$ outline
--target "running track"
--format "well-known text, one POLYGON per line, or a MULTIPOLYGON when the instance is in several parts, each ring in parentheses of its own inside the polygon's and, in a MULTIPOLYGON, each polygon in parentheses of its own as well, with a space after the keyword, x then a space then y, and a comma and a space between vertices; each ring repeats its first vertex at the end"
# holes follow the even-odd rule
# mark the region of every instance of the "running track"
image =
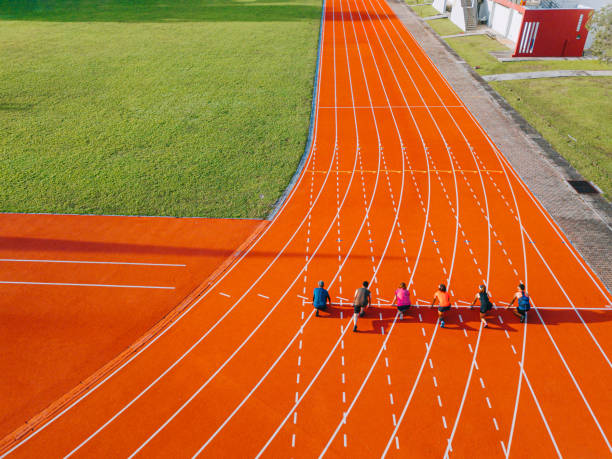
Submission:
POLYGON ((2 457, 69 456, 339 456, 465 456, 605 457, 611 454, 612 400, 610 393, 611 297, 484 132, 420 48, 382 0, 327 0, 324 9, 313 143, 304 170, 283 208, 250 248, 206 293, 158 336, 105 379, 24 436, 4 439, 2 457), (520 279, 525 282, 538 308, 529 313, 528 325, 519 324, 510 313, 496 310, 489 329, 480 328, 477 311, 456 307, 449 316, 447 329, 437 328, 435 311, 421 307, 400 321, 388 304, 399 281, 409 282, 413 297, 428 302, 439 281, 448 283, 454 302, 463 307, 484 280, 496 301, 507 303, 520 279), (371 280, 375 306, 359 324, 360 333, 350 332, 350 307, 339 305, 317 319, 304 301, 320 278, 325 280, 336 303, 345 303, 362 280, 371 280))

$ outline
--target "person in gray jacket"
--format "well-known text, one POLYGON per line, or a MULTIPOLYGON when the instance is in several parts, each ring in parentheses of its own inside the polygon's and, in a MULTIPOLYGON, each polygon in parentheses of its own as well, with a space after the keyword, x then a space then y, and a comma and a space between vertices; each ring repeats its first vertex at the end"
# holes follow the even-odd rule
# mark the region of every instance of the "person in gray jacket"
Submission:
POLYGON ((353 323, 354 323, 353 332, 357 332, 357 321, 359 317, 363 317, 365 314, 365 310, 371 303, 371 293, 368 289, 368 282, 364 281, 361 288, 359 288, 355 291, 353 323))

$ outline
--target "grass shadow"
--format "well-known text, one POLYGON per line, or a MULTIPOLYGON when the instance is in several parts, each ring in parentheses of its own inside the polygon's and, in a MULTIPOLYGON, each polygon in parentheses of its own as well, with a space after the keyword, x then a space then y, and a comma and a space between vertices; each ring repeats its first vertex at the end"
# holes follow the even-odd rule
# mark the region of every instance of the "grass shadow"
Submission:
POLYGON ((34 105, 34 104, 12 103, 4 103, 0 102, 0 112, 1 110, 8 111, 23 111, 31 109, 34 105))
POLYGON ((311 0, 296 1, 288 0, 176 0, 172 1, 162 0, 0 0, 0 20, 17 20, 63 22, 133 22, 137 23, 152 22, 222 22, 235 21, 239 22, 294 21, 320 19, 321 6, 319 2, 311 0))

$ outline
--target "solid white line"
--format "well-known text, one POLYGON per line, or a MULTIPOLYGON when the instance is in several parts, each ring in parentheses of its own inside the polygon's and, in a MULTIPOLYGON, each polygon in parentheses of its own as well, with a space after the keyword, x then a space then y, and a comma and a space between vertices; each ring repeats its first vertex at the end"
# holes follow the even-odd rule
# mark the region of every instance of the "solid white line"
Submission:
POLYGON ((466 398, 470 384, 474 368, 474 364, 478 351, 483 328, 482 321, 480 324, 478 337, 470 368, 465 386, 461 402, 455 420, 444 456, 446 458, 448 458, 452 443, 459 421, 466 398))
POLYGON ((0 262, 12 262, 35 263, 55 263, 78 264, 92 264, 115 265, 129 265, 148 266, 171 267, 186 267, 186 264, 155 263, 135 262, 123 262, 101 261, 94 261, 72 260, 59 260, 37 259, 0 259, 0 262))
MULTIPOLYGON (((436 320, 433 333, 428 345, 426 347, 426 352, 424 356, 416 378, 413 384, 411 391, 399 417, 396 425, 381 456, 383 459, 387 454, 394 439, 397 435, 397 432, 402 421, 407 411, 409 405, 415 392, 417 386, 426 363, 428 359, 431 347, 437 333, 438 328, 438 320, 436 320)), ((435 376, 434 379, 434 384, 436 384, 435 381, 435 376)))
MULTIPOLYGON (((110 374, 96 384, 88 391, 61 411, 38 429, 22 439, 10 449, 0 456, 0 459, 2 459, 40 433, 71 409, 91 394, 146 350, 176 325, 188 313, 233 271, 261 240, 275 224, 288 206, 307 173, 308 169, 316 150, 316 140, 313 140, 311 152, 299 178, 293 187, 289 195, 273 218, 271 222, 261 233, 257 238, 231 265, 225 273, 211 286, 205 291, 203 295, 192 304, 180 313, 178 317, 158 334, 110 374)), ((316 139, 318 128, 318 116, 315 116, 314 121, 313 139, 316 139)), ((318 200, 323 188, 321 187, 314 202, 307 213, 307 217, 310 218, 310 212, 318 200)), ((318 111, 320 96, 320 90, 321 80, 319 77, 316 106, 318 111)), ((295 231, 293 237, 300 229, 306 219, 306 216, 302 222, 295 231)), ((333 164, 333 156, 325 180, 326 181, 333 164)), ((319 58, 320 68, 322 68, 322 52, 319 58)), ((221 321, 233 307, 220 319, 221 321)), ((269 266, 275 263, 275 258, 269 266)))
POLYGON ((605 442, 608 447, 609 451, 612 452, 612 447, 605 433, 586 398, 583 392, 573 374, 570 368, 559 349, 546 324, 541 316, 537 307, 534 308, 545 330, 563 363, 574 384, 593 419, 605 442))
MULTIPOLYGON (((303 398, 308 392, 320 374, 335 351, 338 343, 336 344, 311 381, 303 393, 301 398, 297 401, 284 420, 280 424, 259 452, 256 457, 260 457, 280 431, 293 411, 297 408, 303 398)), ((395 218, 385 246, 377 266, 374 268, 374 272, 372 278, 375 279, 386 254, 395 229, 397 227, 398 213, 398 209, 395 209, 395 218)), ((377 188, 380 171, 381 149, 379 148, 378 166, 375 184, 372 193, 372 197, 370 202, 366 211, 366 216, 369 215, 373 202, 377 188)), ((356 48, 359 55, 363 74, 366 82, 366 89, 371 104, 371 99, 364 68, 359 47, 356 48)), ((406 173, 402 172, 402 181, 399 202, 401 206, 403 197, 405 174, 406 173)), ((380 139, 376 117, 373 112, 373 119, 380 146, 380 139)), ((402 143, 402 171, 405 169, 404 164, 404 149, 402 143)), ((364 218, 360 227, 358 234, 360 233, 364 222, 370 222, 364 218)), ((346 43, 346 31, 343 23, 344 38, 346 43)), ((348 48, 344 47, 347 54, 347 63, 349 62, 348 55, 348 48)), ((349 323, 343 332, 342 337, 350 325, 350 319, 349 323)), ((350 63, 349 65, 349 83, 350 81, 350 63)), ((353 30, 355 35, 355 28, 353 22, 353 30)), ((399 130, 396 123, 396 128, 399 135, 399 130)), ((383 349, 382 347, 379 352, 379 356, 383 349)), ((390 332, 386 338, 389 339, 390 332)), ((346 416, 343 416, 343 423, 346 416)), ((363 383, 364 386, 367 379, 363 383)), ((354 240, 351 251, 354 245, 354 240)), ((371 370, 374 370, 372 365, 371 370)))
MULTIPOLYGON (((544 422, 545 426, 554 446, 559 458, 563 457, 559 449, 554 436, 547 422, 541 407, 538 400, 532 387, 525 371, 524 370, 523 365, 519 363, 521 367, 521 374, 524 378, 532 394, 537 407, 541 417, 544 422)), ((510 447, 508 447, 506 457, 508 457, 510 452, 510 447)))
MULTIPOLYGON (((240 406, 247 401, 251 394, 267 376, 273 369, 276 365, 282 356, 280 356, 278 360, 273 363, 272 365, 260 380, 254 389, 243 400, 237 409, 234 410, 234 411, 217 430, 200 449, 195 455, 196 456, 200 454, 203 450, 206 445, 217 435, 224 426, 234 415, 238 410, 240 406)), ((174 413, 159 429, 142 444, 140 446, 130 457, 132 457, 136 454, 147 444, 183 409, 208 383, 212 379, 208 378, 210 379, 204 385, 199 388, 197 392, 174 413)), ((359 230, 348 251, 347 254, 338 271, 332 280, 329 285, 331 286, 335 281, 349 257, 363 228, 365 220, 363 220, 359 230)), ((217 372, 221 370, 231 359, 250 338, 261 325, 268 316, 266 316, 253 332, 249 336, 234 353, 217 371, 217 372)), ((356 155, 354 165, 353 172, 351 175, 351 179, 347 188, 342 202, 341 207, 343 206, 348 195, 351 184, 354 176, 358 155, 356 155)), ((395 228, 395 224, 392 228, 390 236, 382 256, 379 262, 379 267, 383 259, 389 244, 392 235, 395 228)), ((378 172, 376 176, 376 181, 373 190, 375 191, 377 188, 379 179, 380 171, 380 151, 379 154, 379 159, 378 172)), ((291 411, 293 412, 299 403, 303 398, 308 391, 312 384, 312 380, 311 383, 307 388, 302 394, 296 403, 295 408, 291 411)), ((373 192, 366 214, 368 214, 373 203, 375 193, 373 192)), ((315 250, 313 254, 317 253, 327 235, 327 232, 326 234, 319 244, 315 250)), ((335 217, 327 231, 329 231, 333 225, 334 221, 339 218, 339 212, 337 212, 335 217)), ((290 286, 285 293, 286 294, 290 290, 292 286, 290 286)), ((345 329, 340 337, 342 337, 346 331, 345 329)), ((267 314, 269 315, 272 311, 278 304, 267 314)), ((337 343, 332 351, 333 352, 337 346, 337 343)), ((301 326, 303 330, 305 324, 301 326)), ((331 352, 329 356, 331 358, 331 352)), ((283 423, 286 422, 286 418, 283 423)), ((282 427, 281 425, 278 430, 282 427)), ((271 438, 269 441, 273 440, 271 438)), ((312 257, 309 259, 312 260, 312 257)), ((295 278, 297 279, 299 276, 295 278)), ((326 365, 327 359, 325 363, 326 365)))
MULTIPOLYGON (((505 447, 506 458, 508 458, 512 444, 513 437, 516 421, 520 396, 522 379, 522 373, 523 372, 519 371, 519 375, 517 387, 517 393, 516 393, 514 410, 509 434, 508 439, 508 445, 506 449, 505 447)), ((525 322, 524 325, 523 337, 521 357, 519 364, 522 369, 525 359, 526 340, 527 326, 527 322, 525 322)))
POLYGON ((100 284, 78 283, 65 283, 43 282, 10 281, 0 281, 0 284, 25 285, 35 285, 58 286, 70 286, 93 287, 123 288, 153 289, 157 289, 174 290, 176 287, 164 286, 153 286, 131 285, 109 284, 100 284))
MULTIPOLYGON (((573 308, 574 308, 574 304, 564 289, 547 262, 545 260, 537 246, 538 245, 533 244, 533 247, 542 261, 545 265, 547 269, 554 279, 563 294, 573 308)), ((576 313, 589 334, 607 363, 610 368, 612 368, 612 364, 603 349, 578 311, 576 309, 576 313)), ((522 229, 527 237, 531 239, 527 230, 523 227, 522 229)))

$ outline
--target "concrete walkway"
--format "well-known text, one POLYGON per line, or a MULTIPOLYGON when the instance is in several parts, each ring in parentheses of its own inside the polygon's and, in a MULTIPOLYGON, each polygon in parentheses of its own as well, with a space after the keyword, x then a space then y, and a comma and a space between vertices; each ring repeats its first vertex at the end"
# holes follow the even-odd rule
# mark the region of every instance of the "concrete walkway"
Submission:
POLYGON ((447 14, 438 14, 440 15, 436 15, 425 17, 424 16, 423 20, 433 20, 438 19, 447 18, 450 16, 447 14))
POLYGON ((554 70, 550 71, 540 71, 530 72, 510 73, 486 75, 482 77, 485 81, 498 81, 519 80, 528 79, 547 78, 570 77, 587 77, 585 76, 597 77, 612 76, 612 71, 598 70, 554 70))
POLYGON ((401 0, 387 0, 388 4, 419 43, 491 138, 539 201, 543 205, 593 270, 597 273, 608 289, 612 291, 612 206, 600 195, 578 195, 566 180, 585 180, 582 176, 548 144, 546 140, 459 56, 430 28, 428 24, 411 11, 401 0))

